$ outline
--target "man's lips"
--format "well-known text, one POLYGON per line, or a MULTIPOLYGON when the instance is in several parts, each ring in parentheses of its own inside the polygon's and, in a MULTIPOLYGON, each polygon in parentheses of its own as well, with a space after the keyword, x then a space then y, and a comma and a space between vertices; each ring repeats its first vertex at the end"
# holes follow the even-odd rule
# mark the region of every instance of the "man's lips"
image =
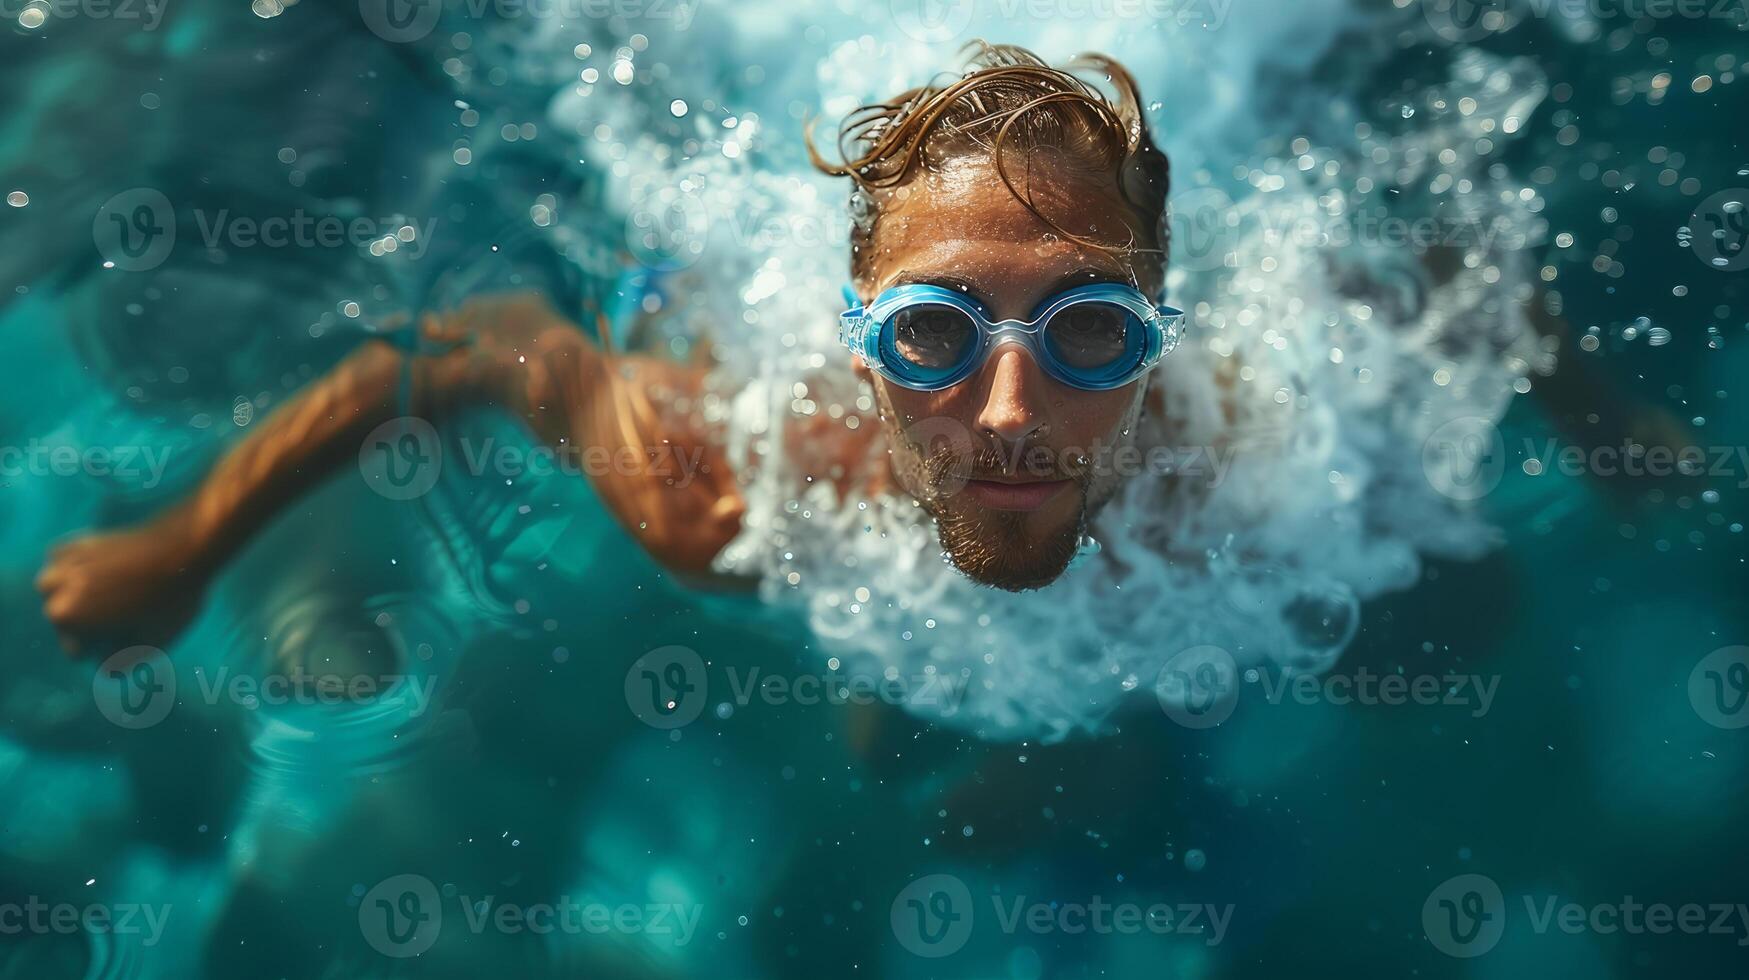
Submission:
POLYGON ((984 507, 997 510, 1025 512, 1034 511, 1042 507, 1074 482, 1067 479, 1044 481, 1008 482, 993 480, 974 479, 967 482, 964 492, 975 502, 984 507))

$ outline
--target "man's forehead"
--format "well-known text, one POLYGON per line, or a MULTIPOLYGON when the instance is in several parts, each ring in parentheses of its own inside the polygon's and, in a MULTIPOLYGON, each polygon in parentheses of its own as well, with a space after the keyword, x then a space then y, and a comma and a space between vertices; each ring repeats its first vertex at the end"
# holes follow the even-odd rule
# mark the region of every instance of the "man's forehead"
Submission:
MULTIPOLYGON (((991 289, 1007 288, 1016 276, 1028 282, 1078 269, 1100 270, 1105 276, 1133 282, 1131 266, 1102 249, 1072 241, 1027 208, 989 165, 962 165, 923 175, 886 194, 873 242, 876 252, 871 268, 878 289, 906 272, 935 271, 977 282, 988 282, 991 289)), ((1034 181, 1034 202, 1061 223, 1066 220, 1065 203, 1072 200, 1076 233, 1108 240, 1127 238, 1123 203, 1084 176, 1069 182, 1034 181)))
POLYGON ((924 282, 954 280, 965 282, 972 292, 1003 291, 1016 286, 1069 288, 1078 277, 1093 281, 1117 281, 1137 285, 1132 268, 1104 251, 1062 240, 1042 241, 1017 247, 1009 240, 946 238, 893 253, 875 267, 877 284, 882 288, 904 281, 924 282))
POLYGON ((934 238, 947 233, 963 239, 1016 243, 1062 236, 1028 206, 1026 200, 1055 223, 1086 239, 1122 240, 1128 237, 1127 208, 1115 184, 1107 177, 1054 164, 1025 168, 1009 165, 1015 188, 1011 191, 991 162, 980 161, 951 164, 938 170, 923 172, 908 182, 883 194, 881 232, 893 231, 887 242, 895 247, 910 238, 934 238))

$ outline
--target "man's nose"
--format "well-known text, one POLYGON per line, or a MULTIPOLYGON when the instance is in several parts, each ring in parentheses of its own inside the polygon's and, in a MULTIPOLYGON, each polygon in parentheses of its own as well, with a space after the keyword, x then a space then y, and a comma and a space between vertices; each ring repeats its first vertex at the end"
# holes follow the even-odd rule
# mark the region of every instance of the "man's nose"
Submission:
POLYGON ((1048 430, 1046 422, 1046 380, 1040 367, 1028 352, 1017 347, 1009 346, 995 353, 985 368, 987 385, 976 421, 980 435, 992 436, 1004 443, 1019 444, 1048 430))

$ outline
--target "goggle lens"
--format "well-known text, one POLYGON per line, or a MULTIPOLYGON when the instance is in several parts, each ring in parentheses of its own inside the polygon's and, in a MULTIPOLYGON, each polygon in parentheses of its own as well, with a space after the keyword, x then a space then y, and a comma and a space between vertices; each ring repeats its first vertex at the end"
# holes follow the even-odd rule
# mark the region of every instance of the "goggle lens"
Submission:
POLYGON ((1127 368, 1140 356, 1144 340, 1144 328, 1132 311, 1116 304, 1101 302, 1084 302, 1071 305, 1057 312, 1045 326, 1043 337, 1051 356, 1060 364, 1073 371, 1100 372, 1121 364, 1127 368))
POLYGON ((978 340, 979 327, 965 311, 946 305, 927 304, 901 309, 890 320, 890 342, 893 349, 906 364, 922 372, 936 373, 950 370, 959 366, 970 356, 978 340))

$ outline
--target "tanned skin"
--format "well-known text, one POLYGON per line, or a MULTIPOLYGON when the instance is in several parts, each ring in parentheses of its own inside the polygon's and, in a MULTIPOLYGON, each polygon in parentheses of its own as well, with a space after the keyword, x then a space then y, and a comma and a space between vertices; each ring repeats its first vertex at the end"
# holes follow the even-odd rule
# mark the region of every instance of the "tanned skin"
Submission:
POLYGON ((429 341, 457 346, 439 356, 410 355, 384 342, 370 342, 276 412, 219 463, 190 498, 140 527, 81 536, 55 549, 37 580, 46 611, 71 655, 103 652, 90 641, 120 637, 128 643, 165 642, 187 625, 211 579, 276 515, 336 472, 355 463, 361 442, 380 424, 410 414, 440 424, 470 407, 497 406, 524 420, 533 434, 550 446, 673 447, 702 453, 698 474, 683 487, 654 466, 596 481, 596 487, 614 514, 660 562, 680 573, 702 573, 738 528, 743 504, 719 449, 698 435, 675 429, 675 417, 657 401, 698 390, 703 370, 648 357, 607 358, 581 330, 533 295, 478 298, 448 318, 428 318, 421 328, 429 341), (399 402, 404 372, 411 372, 411 405, 399 402))

